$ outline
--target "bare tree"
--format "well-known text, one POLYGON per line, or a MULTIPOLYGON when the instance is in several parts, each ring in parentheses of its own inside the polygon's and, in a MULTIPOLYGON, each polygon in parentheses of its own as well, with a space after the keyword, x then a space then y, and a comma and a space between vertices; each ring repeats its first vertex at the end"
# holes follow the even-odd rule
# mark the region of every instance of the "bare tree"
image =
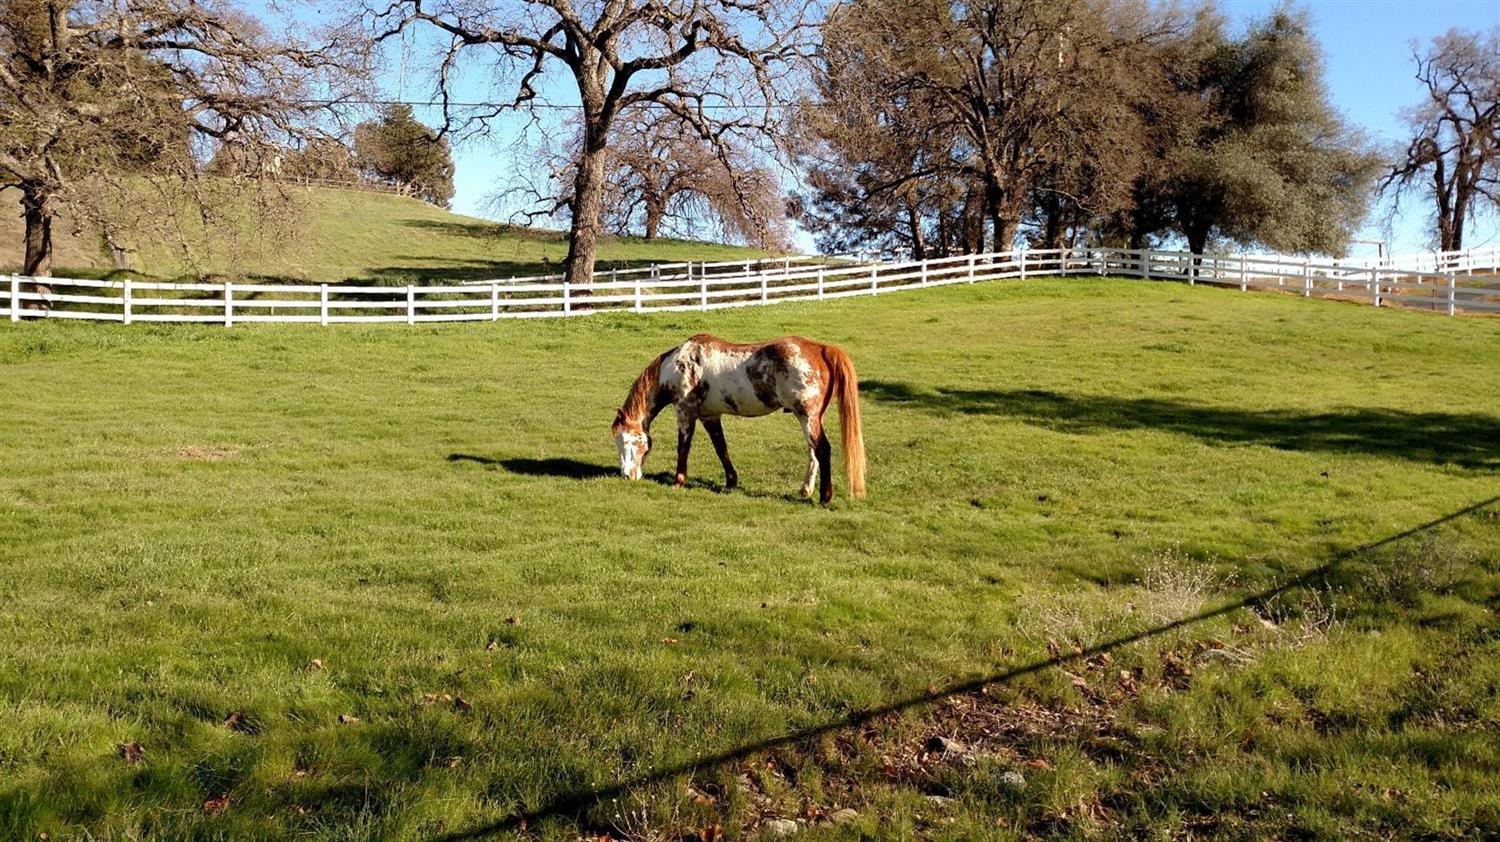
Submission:
POLYGON ((674 116, 711 142, 767 127, 776 115, 772 105, 783 92, 777 78, 801 52, 807 4, 804 0, 517 0, 494 3, 481 0, 397 0, 366 5, 362 21, 378 42, 395 37, 414 25, 436 27, 449 41, 437 72, 447 128, 484 120, 533 103, 541 78, 560 65, 578 95, 583 137, 566 202, 571 227, 565 268, 567 283, 582 283, 590 280, 602 227, 601 214, 607 189, 608 146, 618 120, 625 111, 650 105, 674 116), (492 58, 495 79, 515 78, 513 98, 493 108, 463 114, 450 94, 460 61, 466 54, 492 58))
MULTIPOLYGON (((680 237, 710 236, 770 250, 790 248, 786 201, 780 181, 770 161, 759 151, 729 135, 710 142, 677 116, 657 108, 637 107, 620 116, 607 150, 601 220, 603 227, 625 237, 636 233, 648 240, 667 234, 680 237)), ((551 218, 568 220, 583 134, 581 120, 568 120, 566 131, 543 133, 538 144, 517 144, 517 183, 491 197, 496 209, 510 208, 512 218, 529 223, 551 218)))
POLYGON ((129 204, 128 193, 143 194, 133 177, 165 173, 158 189, 191 181, 197 172, 193 138, 206 138, 217 144, 267 144, 300 131, 323 106, 309 103, 315 75, 325 83, 344 76, 349 66, 270 36, 256 20, 231 8, 201 5, 191 0, 5 0, 0 3, 0 121, 7 127, 0 139, 0 179, 20 189, 25 223, 24 273, 44 276, 51 273, 52 225, 65 204, 78 216, 100 225, 108 240, 119 227, 107 208, 129 204))
POLYGON ((1416 77, 1427 90, 1426 101, 1405 113, 1415 135, 1381 185, 1398 196, 1421 185, 1432 203, 1437 248, 1445 251, 1462 249, 1466 224, 1478 209, 1500 207, 1500 26, 1485 34, 1454 30, 1434 39, 1424 55, 1412 50, 1417 66, 1416 77))

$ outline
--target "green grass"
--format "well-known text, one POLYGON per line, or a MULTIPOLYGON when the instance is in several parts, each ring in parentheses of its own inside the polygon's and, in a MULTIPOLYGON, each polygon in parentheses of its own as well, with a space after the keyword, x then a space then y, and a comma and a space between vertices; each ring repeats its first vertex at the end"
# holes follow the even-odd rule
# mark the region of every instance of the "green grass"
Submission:
POLYGON ((1160 283, 1078 279, 989 285, 745 311, 451 326, 166 328, 30 323, 0 329, 0 837, 423 839, 496 828, 528 810, 527 834, 676 840, 718 824, 729 838, 753 838, 775 816, 807 819, 806 839, 1216 835, 1243 838, 1472 837, 1500 831, 1500 526, 1494 505, 1363 552, 1339 555, 1490 498, 1500 489, 1500 324, 1160 283), (669 489, 671 413, 662 419, 646 482, 614 478, 608 425, 631 380, 654 354, 703 329, 737 340, 798 333, 845 345, 863 377, 871 498, 819 508, 797 499, 804 448, 787 416, 726 422, 743 489, 722 494, 716 459, 701 435, 688 490, 669 489), (1237 600, 1315 569, 1305 586, 1100 653, 1086 647, 1237 600), (967 744, 963 762, 922 750, 935 733, 967 744), (982 691, 945 689, 1018 669, 982 691), (868 717, 859 712, 913 698, 933 700, 868 717), (721 752, 731 756, 687 774, 679 767, 721 752), (819 822, 845 806, 858 812, 847 825, 819 822), (755 745, 804 729, 814 733, 755 751, 755 745))
MULTIPOLYGON (((132 267, 145 276, 176 278, 187 276, 407 283, 499 278, 558 271, 567 251, 566 238, 559 232, 520 228, 454 214, 415 199, 364 191, 286 186, 286 195, 269 197, 273 205, 291 212, 281 224, 266 225, 246 208, 236 213, 240 230, 217 229, 206 235, 198 226, 185 236, 196 254, 194 263, 186 263, 174 237, 148 237, 132 257, 132 267)), ((681 261, 752 259, 763 252, 713 243, 608 237, 599 247, 599 269, 681 261)), ((56 226, 56 276, 93 277, 111 272, 115 266, 95 231, 74 236, 66 219, 56 226)), ((0 264, 13 272, 22 260, 22 229, 18 215, 0 214, 0 264)), ((20 202, 16 190, 0 191, 0 204, 20 202)))

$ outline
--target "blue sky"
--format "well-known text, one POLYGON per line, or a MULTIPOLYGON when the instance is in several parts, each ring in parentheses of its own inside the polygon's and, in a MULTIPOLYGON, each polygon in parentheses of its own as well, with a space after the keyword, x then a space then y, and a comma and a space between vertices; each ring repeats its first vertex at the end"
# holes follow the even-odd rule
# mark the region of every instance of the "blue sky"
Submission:
MULTIPOLYGON (((1412 75, 1411 40, 1424 42, 1454 27, 1484 30, 1500 23, 1500 0, 1314 0, 1301 4, 1310 13, 1313 30, 1323 45, 1327 85, 1334 105, 1382 146, 1397 145, 1403 134, 1399 110, 1420 101, 1423 91, 1412 75)), ((455 151, 457 170, 454 210, 474 216, 491 216, 485 201, 513 172, 514 142, 524 118, 515 115, 494 126, 496 139, 462 144, 455 151)), ((1403 215, 1387 228, 1384 209, 1376 208, 1359 237, 1389 241, 1398 254, 1427 248, 1430 238, 1425 211, 1408 200, 1403 215)), ((1220 7, 1238 24, 1267 15, 1278 7, 1278 0, 1221 0, 1220 7)), ((404 87, 399 85, 396 66, 386 79, 392 95, 399 86, 402 98, 423 99, 430 95, 430 78, 415 72, 410 62, 404 87)), ((1467 244, 1476 247, 1500 243, 1500 223, 1491 215, 1477 219, 1466 235, 1467 244)), ((489 91, 481 73, 471 72, 462 89, 463 96, 484 99, 489 91)), ((568 83, 552 83, 542 90, 557 103, 574 101, 568 83)), ((1354 254, 1374 253, 1374 245, 1357 245, 1354 254)))

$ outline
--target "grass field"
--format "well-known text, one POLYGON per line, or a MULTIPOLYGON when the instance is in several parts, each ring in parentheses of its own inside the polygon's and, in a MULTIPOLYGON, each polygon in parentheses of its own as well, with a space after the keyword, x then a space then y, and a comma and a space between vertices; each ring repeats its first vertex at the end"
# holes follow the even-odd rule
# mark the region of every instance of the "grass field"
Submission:
POLYGON ((803 839, 1083 837, 1476 838, 1500 832, 1500 481, 1500 323, 1159 283, 1080 279, 988 285, 730 312, 413 328, 0 326, 0 838, 508 838, 764 838, 797 826, 803 839), (689 489, 669 489, 671 417, 662 418, 647 482, 620 481, 606 427, 631 380, 654 354, 703 329, 737 340, 797 333, 845 345, 862 375, 871 497, 818 508, 796 498, 804 451, 789 417, 726 421, 743 488, 724 494, 712 450, 700 435, 689 489))
MULTIPOLYGON (((153 277, 210 277, 290 279, 328 282, 355 281, 404 284, 434 281, 503 278, 558 270, 568 248, 563 233, 513 227, 451 213, 415 199, 355 190, 286 186, 284 196, 272 196, 273 204, 290 211, 290 218, 276 226, 264 226, 246 206, 240 231, 218 228, 210 235, 191 229, 184 235, 193 250, 194 263, 186 262, 175 237, 146 238, 131 259, 137 273, 153 277)), ((646 241, 634 238, 607 238, 599 248, 599 268, 692 260, 729 260, 753 257, 762 252, 718 244, 668 240, 646 241)), ((64 220, 55 227, 57 276, 94 277, 111 272, 115 266, 95 231, 72 236, 72 224, 64 220)), ((0 266, 15 272, 23 257, 17 190, 0 190, 0 207, 17 208, 17 214, 0 213, 0 266)))

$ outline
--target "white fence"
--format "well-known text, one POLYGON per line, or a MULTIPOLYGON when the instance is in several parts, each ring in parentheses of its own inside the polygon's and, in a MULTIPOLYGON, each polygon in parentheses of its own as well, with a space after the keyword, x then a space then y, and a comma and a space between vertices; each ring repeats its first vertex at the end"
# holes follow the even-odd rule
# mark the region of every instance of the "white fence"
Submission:
POLYGON ((1457 313, 1500 313, 1500 277, 1485 277, 1500 265, 1500 249, 1428 257, 1429 265, 1408 257, 1381 261, 1334 261, 1272 255, 1192 255, 1188 253, 1105 249, 1066 249, 1021 251, 892 262, 827 262, 819 258, 780 258, 755 261, 664 264, 644 268, 600 271, 586 284, 565 285, 557 275, 439 285, 363 286, 336 284, 173 283, 0 276, 0 319, 64 318, 118 322, 282 323, 435 322, 570 316, 612 311, 636 312, 706 310, 793 300, 820 300, 1031 276, 1119 275, 1295 293, 1457 313), (1410 268, 1437 265, 1442 271, 1410 268))

